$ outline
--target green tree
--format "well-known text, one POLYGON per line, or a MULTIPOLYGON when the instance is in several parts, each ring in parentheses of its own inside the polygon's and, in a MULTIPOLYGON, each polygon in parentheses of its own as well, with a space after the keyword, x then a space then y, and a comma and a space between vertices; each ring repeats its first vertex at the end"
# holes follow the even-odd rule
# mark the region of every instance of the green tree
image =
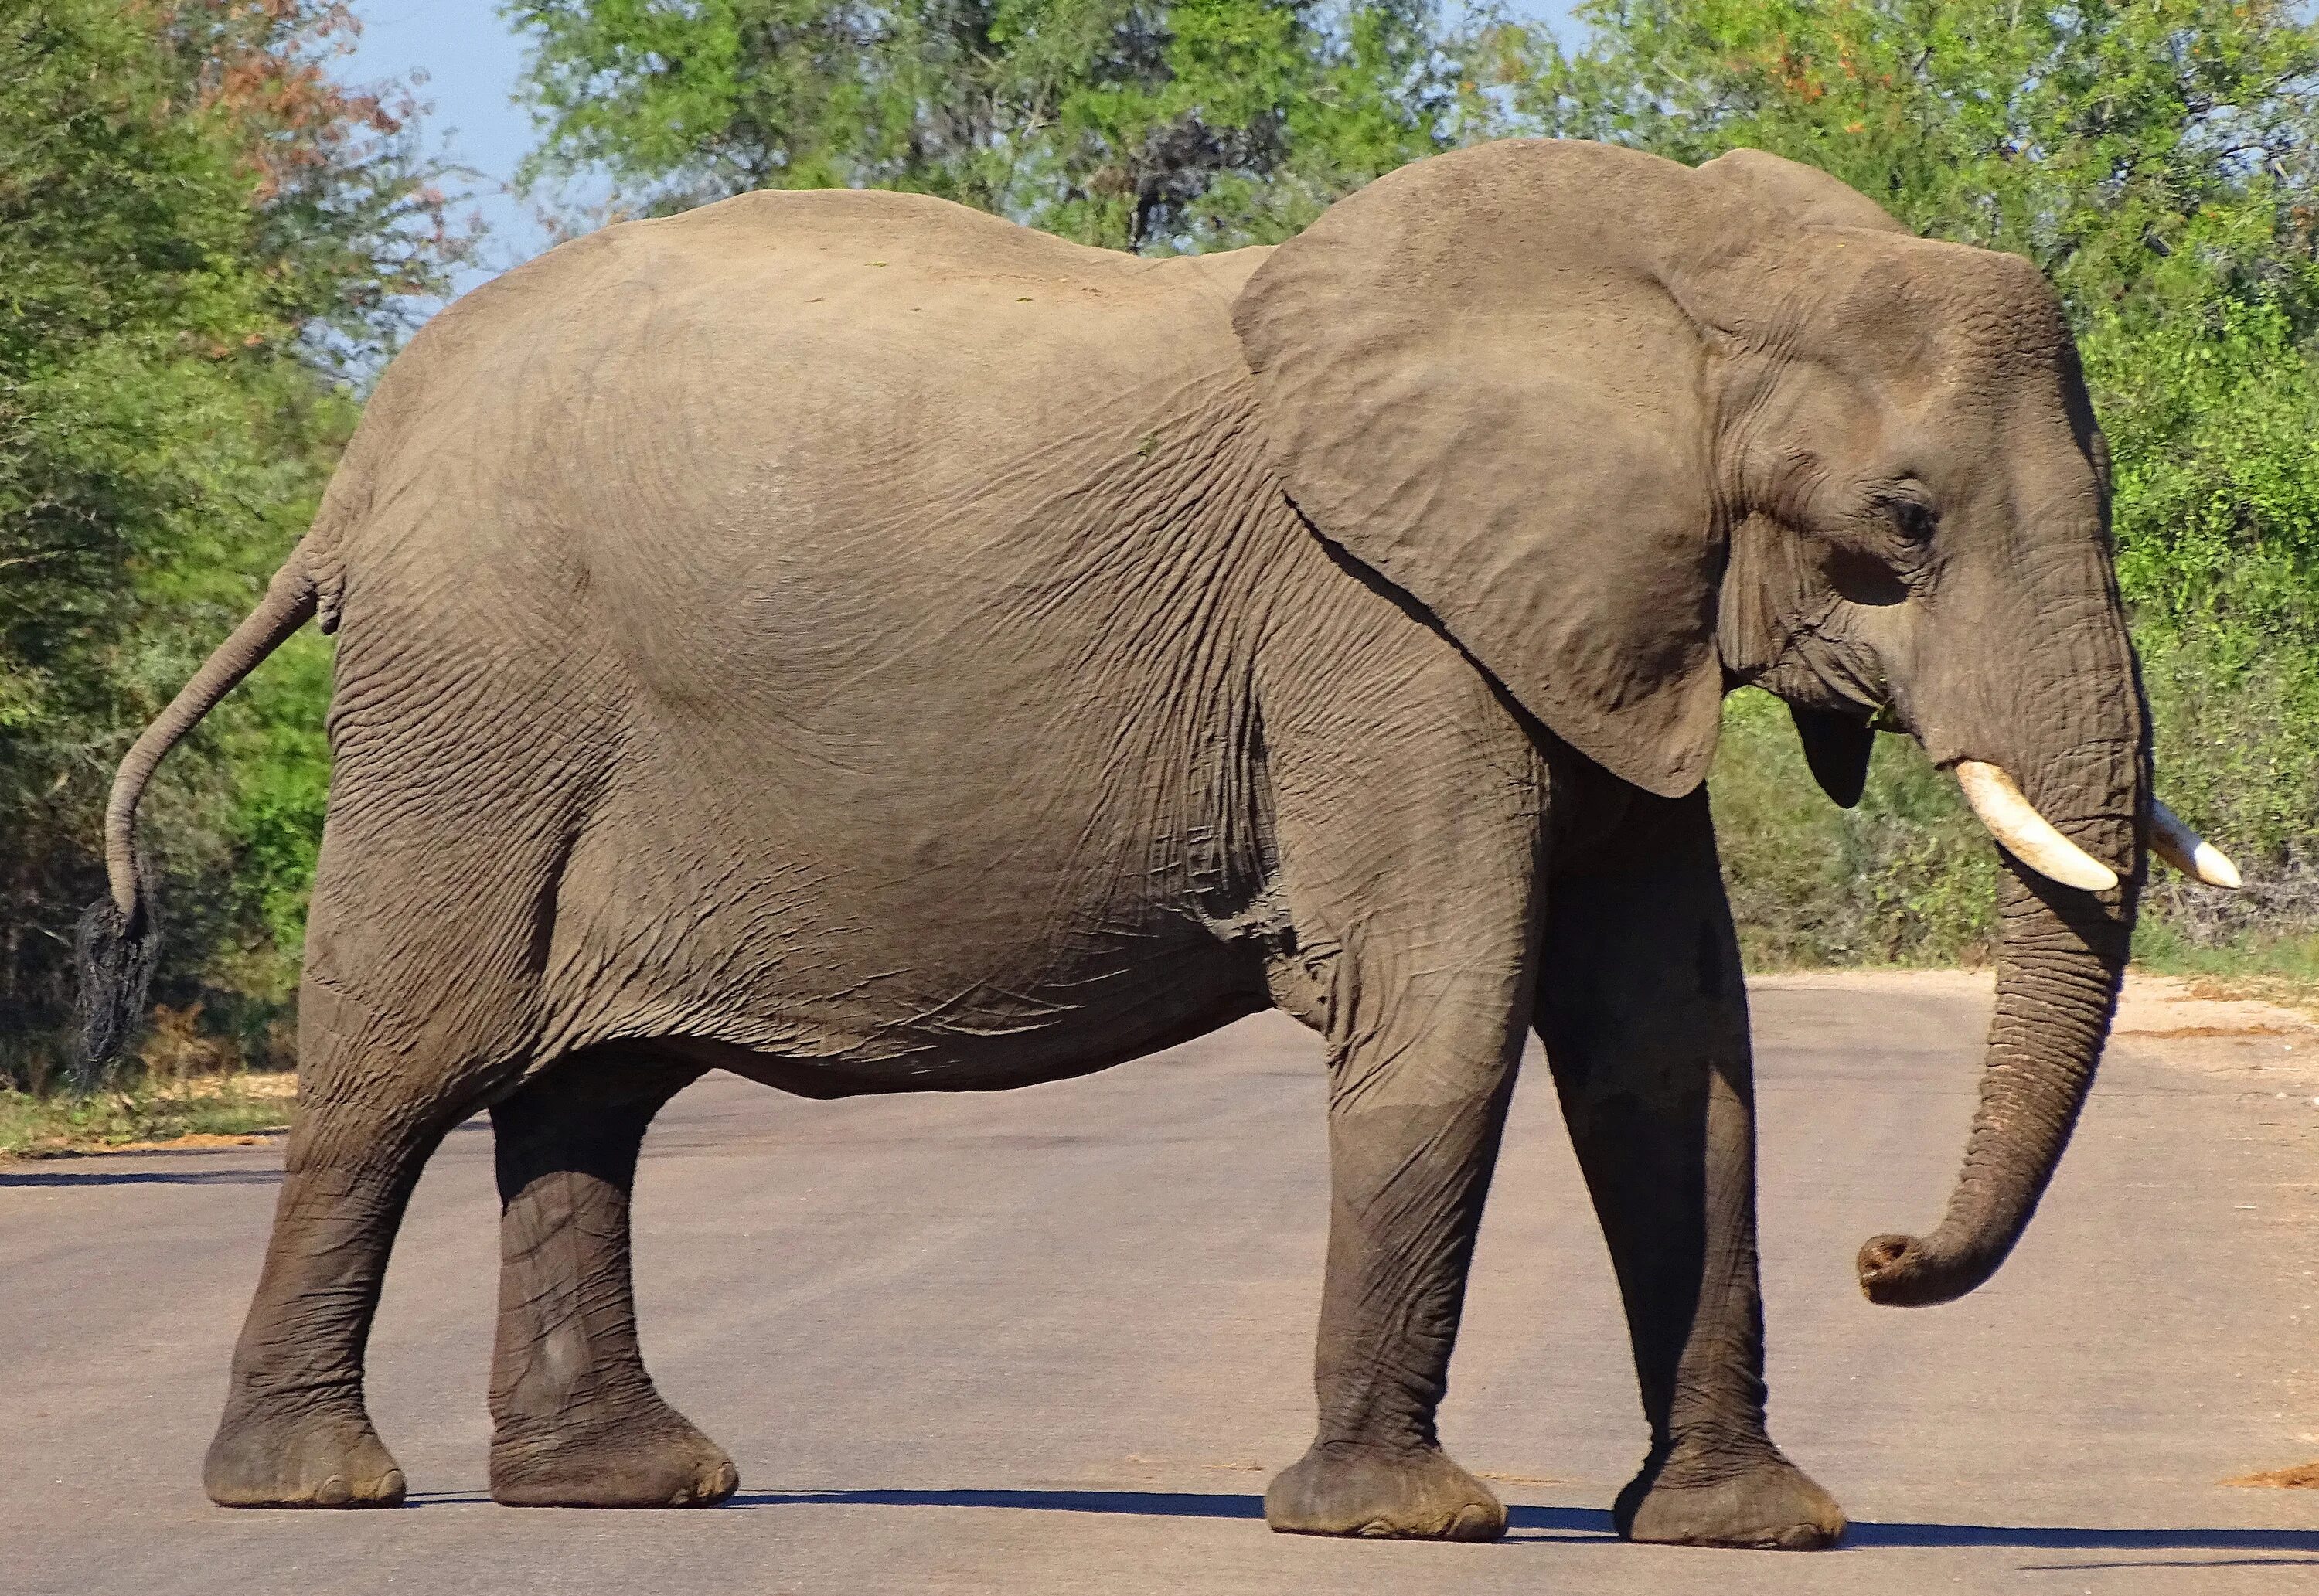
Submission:
POLYGON ((1149 251, 1202 248, 1287 237, 1342 191, 1464 138, 1485 109, 1462 64, 1495 33, 1479 17, 1452 28, 1431 0, 896 0, 869 6, 821 0, 510 0, 501 11, 528 32, 533 49, 526 86, 545 136, 526 170, 530 178, 591 179, 610 185, 610 210, 673 211, 753 188, 852 185, 932 192, 1094 244, 1149 251))
MULTIPOLYGON (((42 1075, 70 1004, 70 930, 80 907, 103 889, 96 843, 110 771, 128 741, 247 609, 305 521, 356 410, 351 383, 402 331, 409 295, 437 291, 458 245, 397 104, 335 86, 325 66, 354 26, 345 5, 317 0, 196 0, 124 5, 114 0, 35 0, 0 14, 0 1070, 20 1078, 42 1075)), ((151 831, 173 874, 171 955, 159 996, 257 1027, 286 991, 326 774, 318 734, 329 667, 320 639, 306 639, 263 674, 165 783, 151 831)))
MULTIPOLYGON (((2271 890, 2251 895, 2251 912, 2306 909, 2291 880, 2319 863, 2304 852, 2319 828, 2319 393, 2311 367, 2319 312, 2319 32, 2285 0, 2142 0, 2049 5, 2017 0, 1596 0, 1580 12, 1593 32, 1583 50, 1566 55, 1542 36, 1512 97, 1523 122, 1542 131, 1629 143, 1692 163, 1738 145, 1764 149, 1818 166, 1868 194, 1919 232, 2022 254, 2050 275, 2068 304, 2117 467, 2115 518, 2122 582, 2134 612, 2157 726, 2161 785, 2185 816, 2266 865, 2271 890)), ((1853 840, 1883 837, 1876 861, 1931 856, 1928 826, 1945 825, 1910 789, 1917 819, 1869 811, 1844 822, 1853 840)), ((1800 887, 1788 895, 1793 914, 1831 919, 1800 887)), ((2191 901, 2166 885, 2157 906, 2187 912, 2191 901)))

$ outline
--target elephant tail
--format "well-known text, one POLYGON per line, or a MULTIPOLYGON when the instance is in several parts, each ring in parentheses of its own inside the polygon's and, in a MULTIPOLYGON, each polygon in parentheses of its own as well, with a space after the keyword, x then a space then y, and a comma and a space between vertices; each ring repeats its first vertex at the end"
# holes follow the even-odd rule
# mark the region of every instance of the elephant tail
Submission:
POLYGON ((73 1070, 75 1085, 86 1091, 102 1078, 138 1024, 159 952, 160 929, 152 872, 134 844, 136 807, 160 761, 219 701, 318 610, 318 583, 308 567, 308 545, 302 543, 271 581, 264 600, 209 658, 134 743, 116 773, 106 810, 104 837, 109 895, 90 906, 79 920, 76 940, 79 1046, 73 1070))

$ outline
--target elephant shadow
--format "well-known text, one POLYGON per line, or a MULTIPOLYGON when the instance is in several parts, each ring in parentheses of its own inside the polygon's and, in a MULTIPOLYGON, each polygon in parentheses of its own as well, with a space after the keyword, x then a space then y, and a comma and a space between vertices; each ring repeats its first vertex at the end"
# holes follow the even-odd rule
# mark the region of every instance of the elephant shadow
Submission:
MULTIPOLYGON (((1854 1520, 1846 1532, 1842 1549, 1980 1547, 2123 1553, 2193 1552, 2252 1554, 2233 1557, 2064 1564, 2035 1567, 2077 1569, 2145 1566, 2319 1564, 2319 1529, 2047 1527, 1854 1520)), ((718 1510, 824 1506, 987 1509, 1148 1517, 1262 1520, 1263 1498, 1254 1494, 1099 1490, 969 1488, 945 1489, 854 1489, 741 1492, 718 1510)), ((1602 1510, 1510 1504, 1509 1537, 1520 1541, 1598 1543, 1616 1540, 1610 1511, 1602 1510)), ((480 1502, 489 1499, 469 1492, 413 1493, 413 1504, 480 1502)))
POLYGON ((280 1185, 283 1177, 280 1169, 233 1169, 42 1170, 0 1170, 0 1188, 107 1186, 142 1185, 209 1186, 280 1185))

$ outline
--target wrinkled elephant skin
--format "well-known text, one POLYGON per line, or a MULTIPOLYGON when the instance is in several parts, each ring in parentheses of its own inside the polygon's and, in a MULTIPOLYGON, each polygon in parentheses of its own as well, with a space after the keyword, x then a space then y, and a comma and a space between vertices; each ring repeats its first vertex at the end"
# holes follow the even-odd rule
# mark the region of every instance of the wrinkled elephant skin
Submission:
POLYGON ((1100 1069, 1277 1005, 1329 1042, 1331 1215, 1317 1355, 1318 1435, 1266 1497, 1275 1528, 1314 1534, 1492 1539, 1504 1510, 1435 1436, 1470 1255, 1523 1037, 1539 1031, 1623 1289, 1653 1448, 1617 1513, 1636 1539, 1794 1548, 1835 1541, 1844 1516, 1765 1433, 1747 1014, 1703 788, 1725 691, 1755 681, 1797 707, 1823 781, 1854 796, 1874 714, 1908 727, 1938 762, 1987 761, 2122 885, 2094 894, 2008 872, 2005 960, 1981 1120, 1943 1227, 1877 1243, 1868 1289, 1894 1302, 1955 1295, 2002 1260, 2053 1168, 2104 1037, 2139 880, 2148 737, 2107 549, 2107 468, 2053 293, 2021 261, 1908 237, 1865 200, 1811 170, 1746 151, 1695 169, 1587 143, 1510 142, 1433 158, 1379 181, 1276 249, 1151 261, 1084 248, 922 195, 762 193, 564 245, 444 312, 389 371, 312 528, 266 599, 123 767, 108 935, 148 935, 128 825, 152 761, 268 649, 312 614, 338 631, 333 781, 301 990, 302 1099, 274 1233, 206 1479, 220 1503, 354 1506, 398 1501, 404 1484, 362 1403, 362 1351, 393 1234, 420 1165, 448 1126, 490 1105, 505 1207, 492 1489, 504 1503, 656 1506, 714 1503, 736 1488, 733 1462, 654 1392, 636 1341, 627 1218, 638 1145, 658 1105, 710 1067, 808 1096, 1007 1087, 1100 1069))

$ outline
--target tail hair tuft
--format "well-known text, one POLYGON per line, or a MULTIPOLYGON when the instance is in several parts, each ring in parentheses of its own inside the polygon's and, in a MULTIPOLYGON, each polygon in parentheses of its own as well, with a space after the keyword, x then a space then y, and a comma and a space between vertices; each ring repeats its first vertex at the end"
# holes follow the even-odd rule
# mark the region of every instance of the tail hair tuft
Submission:
POLYGON ((74 947, 78 983, 77 1014, 78 1042, 69 1075, 75 1090, 86 1094, 109 1078, 121 1053, 140 1026, 162 941, 150 865, 140 858, 138 866, 139 895, 134 910, 125 915, 109 895, 88 906, 78 922, 74 947))

